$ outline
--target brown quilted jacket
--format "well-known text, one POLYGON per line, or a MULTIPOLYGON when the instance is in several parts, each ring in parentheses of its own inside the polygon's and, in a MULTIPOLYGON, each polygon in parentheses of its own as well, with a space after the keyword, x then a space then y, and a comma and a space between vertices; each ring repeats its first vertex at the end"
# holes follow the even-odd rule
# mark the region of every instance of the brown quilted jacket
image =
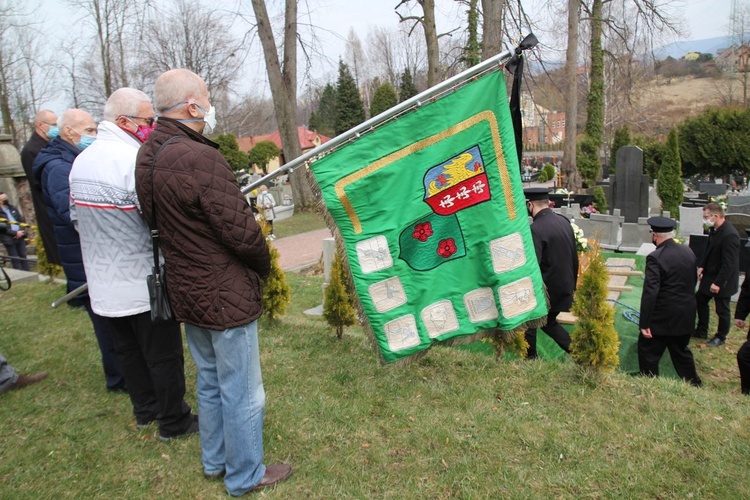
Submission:
POLYGON ((167 144, 159 154, 154 169, 153 198, 157 208, 157 226, 160 231, 160 248, 165 259, 167 282, 171 303, 177 320, 212 330, 222 330, 250 323, 261 315, 262 280, 270 272, 270 256, 264 237, 228 165, 217 149, 218 145, 173 119, 160 118, 155 129, 139 150, 136 165, 136 187, 141 208, 147 221, 151 221, 152 187, 151 165, 155 154, 163 144, 173 136, 182 136, 167 144))

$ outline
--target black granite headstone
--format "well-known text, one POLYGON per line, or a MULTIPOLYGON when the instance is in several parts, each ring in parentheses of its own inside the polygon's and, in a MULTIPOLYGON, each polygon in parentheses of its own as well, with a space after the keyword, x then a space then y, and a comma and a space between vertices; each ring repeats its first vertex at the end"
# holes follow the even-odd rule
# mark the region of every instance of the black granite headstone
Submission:
POLYGON ((648 178, 643 172, 643 152, 638 146, 623 146, 617 152, 616 160, 617 168, 612 189, 613 197, 613 209, 619 209, 624 221, 630 223, 637 223, 639 217, 648 217, 648 178))

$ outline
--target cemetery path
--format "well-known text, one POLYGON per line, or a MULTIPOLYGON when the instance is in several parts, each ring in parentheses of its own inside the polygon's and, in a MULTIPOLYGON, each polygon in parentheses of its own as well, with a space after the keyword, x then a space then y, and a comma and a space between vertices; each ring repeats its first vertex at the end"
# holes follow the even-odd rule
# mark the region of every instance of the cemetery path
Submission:
POLYGON ((280 255, 279 260, 280 267, 285 271, 296 271, 317 263, 321 260, 323 249, 323 239, 331 237, 331 231, 326 228, 277 239, 270 243, 278 250, 280 255))

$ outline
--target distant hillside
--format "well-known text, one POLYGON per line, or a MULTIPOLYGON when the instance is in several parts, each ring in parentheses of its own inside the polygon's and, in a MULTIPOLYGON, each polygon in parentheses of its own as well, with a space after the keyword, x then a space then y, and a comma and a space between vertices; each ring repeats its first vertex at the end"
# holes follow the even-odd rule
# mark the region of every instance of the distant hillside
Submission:
POLYGON ((689 52, 709 53, 715 56, 719 50, 728 48, 731 44, 731 38, 728 36, 723 36, 700 40, 690 40, 678 41, 655 49, 654 53, 657 60, 665 59, 667 57, 671 57, 677 59, 681 58, 689 52))

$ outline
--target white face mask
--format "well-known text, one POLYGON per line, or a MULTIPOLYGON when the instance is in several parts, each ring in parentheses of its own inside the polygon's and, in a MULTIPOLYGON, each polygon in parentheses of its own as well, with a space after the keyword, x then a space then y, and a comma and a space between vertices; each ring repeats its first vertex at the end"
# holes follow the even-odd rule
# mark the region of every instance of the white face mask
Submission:
POLYGON ((714 226, 714 221, 710 218, 704 218, 703 221, 704 225, 710 228, 714 226))
MULTIPOLYGON (((216 129, 217 122, 216 117, 216 110, 214 106, 210 105, 208 112, 204 111, 204 115, 203 120, 205 122, 205 126, 202 133, 205 137, 209 135, 216 129)), ((204 108, 199 108, 202 110, 204 108)))

